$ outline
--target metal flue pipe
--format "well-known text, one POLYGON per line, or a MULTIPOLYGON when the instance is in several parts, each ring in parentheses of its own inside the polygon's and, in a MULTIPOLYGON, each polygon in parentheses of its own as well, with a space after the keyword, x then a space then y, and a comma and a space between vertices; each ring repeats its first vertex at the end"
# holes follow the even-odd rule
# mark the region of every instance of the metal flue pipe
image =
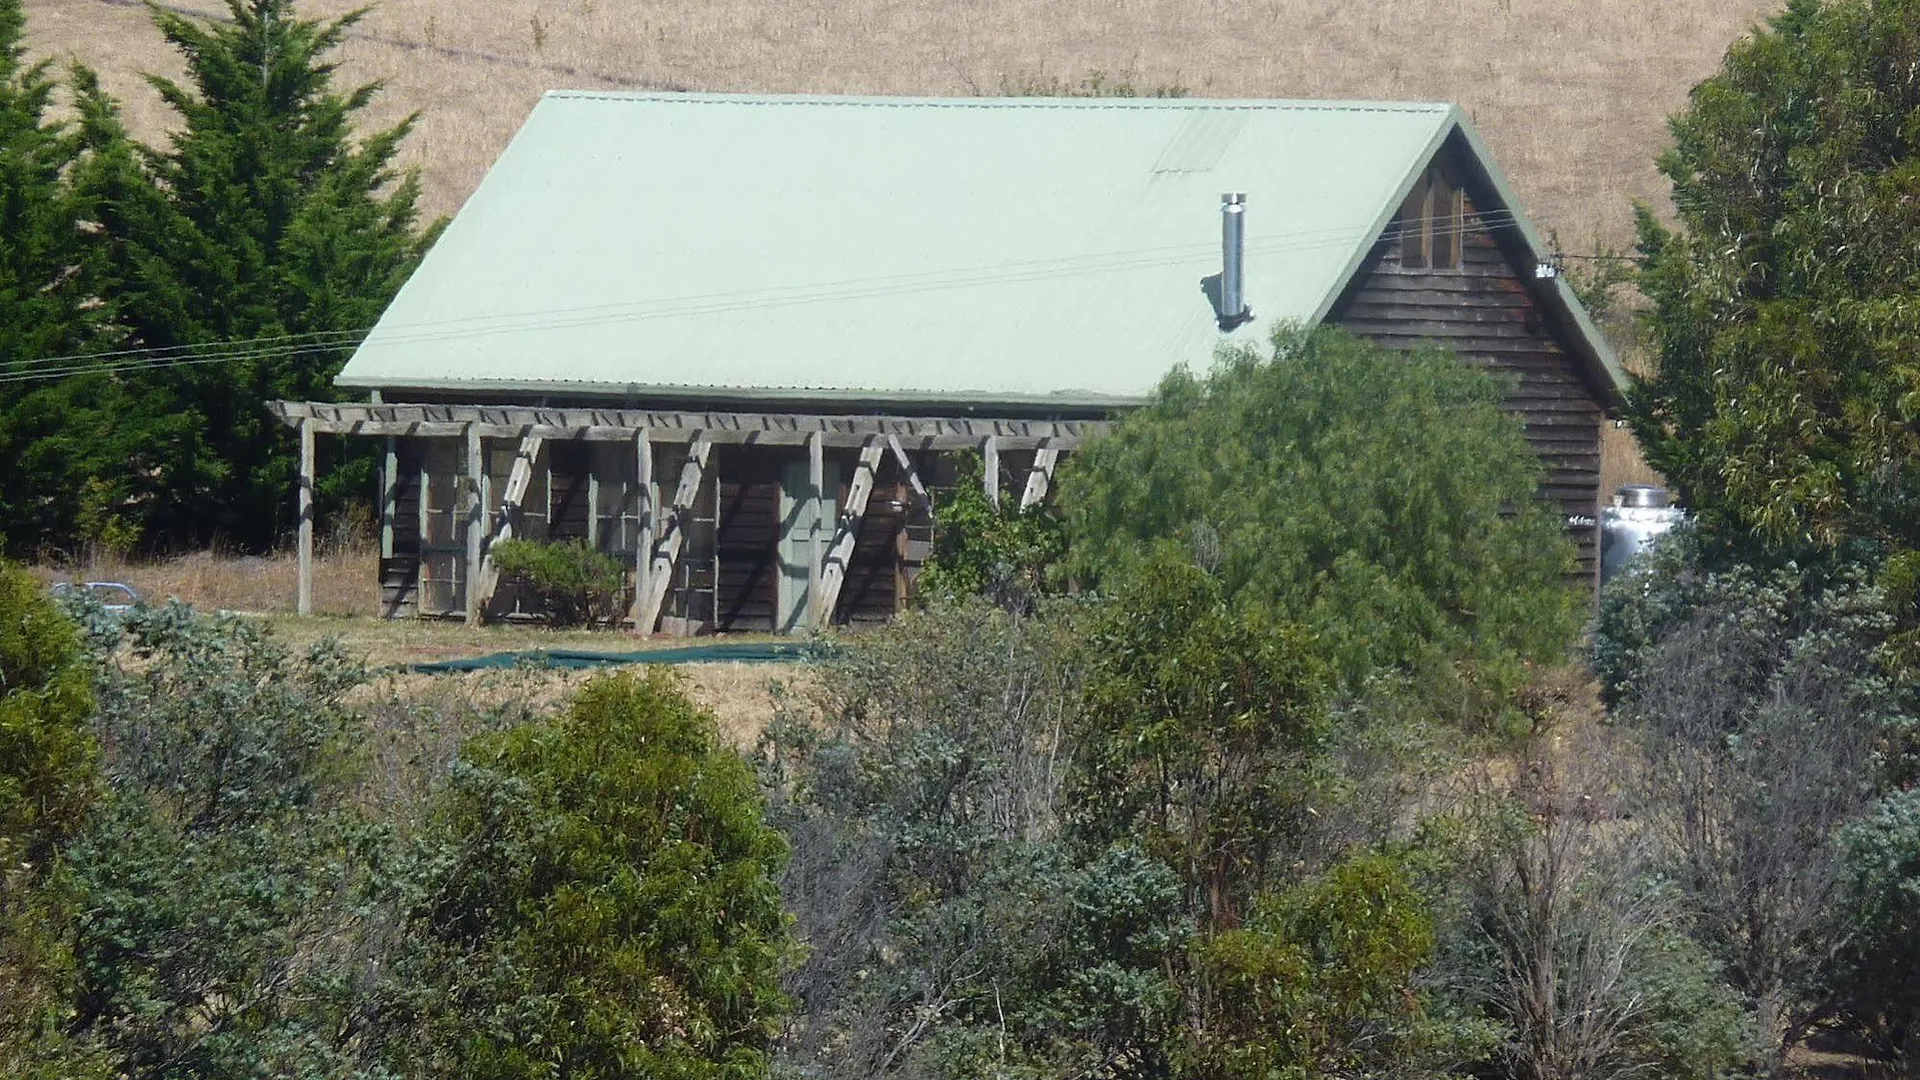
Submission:
POLYGON ((1242 193, 1226 193, 1221 196, 1222 228, 1222 270, 1220 282, 1219 322, 1222 330, 1229 330, 1252 320, 1244 299, 1244 220, 1246 196, 1242 193))

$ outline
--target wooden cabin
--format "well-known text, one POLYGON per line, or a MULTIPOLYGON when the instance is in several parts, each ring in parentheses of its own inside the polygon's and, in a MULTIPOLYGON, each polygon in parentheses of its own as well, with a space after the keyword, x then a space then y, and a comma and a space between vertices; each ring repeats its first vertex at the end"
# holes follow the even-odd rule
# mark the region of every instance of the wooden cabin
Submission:
MULTIPOLYGON (((1278 322, 1332 323, 1394 347, 1436 342, 1509 377, 1508 406, 1524 420, 1589 578, 1596 572, 1600 426, 1625 379, 1459 108, 1443 104, 1250 100, 919 99, 556 92, 546 97, 336 379, 363 403, 275 402, 272 408, 299 431, 307 476, 316 435, 373 438, 383 443, 380 586, 388 616, 499 618, 529 613, 528 602, 491 569, 489 546, 503 536, 585 541, 631 567, 631 625, 644 632, 773 631, 889 618, 910 596, 957 452, 982 453, 992 494, 1029 503, 1045 498, 1057 459, 1147 396, 1174 365, 1205 366, 1220 346, 1262 345, 1278 322)), ((302 567, 311 543, 310 478, 303 486, 302 567)))

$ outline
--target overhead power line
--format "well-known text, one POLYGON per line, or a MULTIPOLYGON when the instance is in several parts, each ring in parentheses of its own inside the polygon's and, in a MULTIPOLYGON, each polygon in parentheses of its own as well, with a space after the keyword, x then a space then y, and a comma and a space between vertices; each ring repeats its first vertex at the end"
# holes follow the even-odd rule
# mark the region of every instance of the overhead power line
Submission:
MULTIPOLYGON (((1082 274, 1119 272, 1180 263, 1217 250, 1217 243, 1197 243, 1064 258, 1014 261, 976 268, 914 272, 843 281, 682 296, 659 301, 639 301, 530 312, 427 321, 390 327, 381 343, 396 345, 719 313, 731 310, 801 305, 1015 283, 1082 274)), ((207 364, 273 360, 328 352, 360 344, 373 328, 269 336, 201 345, 128 349, 14 361, 0 371, 0 385, 94 373, 133 373, 207 364)), ((1465 237, 1512 227, 1517 219, 1510 210, 1468 216, 1456 228, 1450 215, 1402 220, 1378 234, 1376 245, 1392 245, 1441 221, 1438 234, 1465 237)), ((1349 229, 1305 230, 1247 245, 1248 253, 1274 254, 1348 245, 1360 235, 1349 229)))

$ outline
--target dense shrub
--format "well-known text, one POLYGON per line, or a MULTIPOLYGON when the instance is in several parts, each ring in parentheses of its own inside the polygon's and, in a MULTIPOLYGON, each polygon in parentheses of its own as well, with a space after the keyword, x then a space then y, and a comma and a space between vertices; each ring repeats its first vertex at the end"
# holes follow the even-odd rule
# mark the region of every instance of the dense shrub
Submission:
MULTIPOLYGON (((1873 806, 1890 774, 1901 769, 1902 739, 1912 731, 1912 684, 1889 676, 1884 646, 1898 627, 1882 592, 1863 570, 1823 565, 1817 572, 1788 562, 1770 568, 1703 558, 1699 543, 1682 534, 1610 586, 1594 634, 1595 663, 1619 718, 1643 735, 1645 814, 1671 847, 1666 870, 1691 901, 1693 935, 1724 964, 1726 977, 1756 1003, 1761 1033, 1782 1054, 1834 1007, 1831 957, 1852 934, 1845 913, 1843 827, 1873 806)), ((1861 983, 1841 990, 1845 996, 1886 984, 1861 983)))
POLYGON ((1536 496, 1542 470, 1517 421, 1501 411, 1499 383, 1440 351, 1391 352, 1330 329, 1279 331, 1268 358, 1246 350, 1227 352, 1205 379, 1178 370, 1164 381, 1151 405, 1125 418, 1111 436, 1086 444, 1064 469, 1061 497, 1072 542, 1072 566, 1087 584, 1101 588, 1163 540, 1177 541, 1220 578, 1227 598, 1308 630, 1342 688, 1352 691, 1386 671, 1414 674, 1433 708, 1457 717, 1484 715, 1525 679, 1525 662, 1563 660, 1578 622, 1580 601, 1563 576, 1572 569, 1572 552, 1553 507, 1536 496))
POLYGON ((1003 493, 998 507, 987 498, 983 483, 983 462, 978 456, 963 457, 953 489, 942 501, 937 514, 934 557, 917 582, 917 594, 924 600, 982 595, 1005 607, 1031 609, 1041 595, 1059 589, 1066 544, 1063 524, 1047 504, 1022 508, 1015 493, 1003 493))
POLYGON ((1846 828, 1841 839, 1845 855, 1841 899, 1833 913, 1835 938, 1839 943, 1837 962, 1830 974, 1839 1012, 1888 1056, 1911 1066, 1920 1059, 1920 789, 1892 794, 1846 828))
POLYGON ((36 579, 9 564, 0 563, 0 857, 6 865, 42 862, 77 829, 94 792, 95 744, 89 729, 94 697, 79 628, 55 606, 36 579))
POLYGON ((350 804, 362 722, 343 700, 364 678, 359 666, 325 644, 297 656, 247 621, 202 618, 172 604, 128 615, 126 650, 101 657, 98 720, 108 794, 67 855, 78 920, 77 1030, 131 1074, 157 1077, 345 1074, 367 1062, 365 1001, 356 994, 380 968, 381 948, 359 893, 374 876, 377 837, 350 804))
POLYGON ((1237 924, 1246 901, 1265 887, 1276 867, 1295 861, 1285 854, 1325 783, 1320 760, 1326 725, 1323 669, 1303 632, 1229 606, 1219 580, 1165 548, 1117 582, 1120 592, 1090 619, 1086 715, 1074 733, 1075 774, 1070 790, 1078 830, 1102 844, 1133 837, 1178 873, 1189 890, 1189 905, 1208 928, 1237 924))
POLYGON ((1169 548, 1098 600, 1054 598, 1011 612, 978 597, 908 615, 887 629, 848 640, 817 683, 769 733, 762 759, 778 822, 796 847, 782 887, 809 954, 789 980, 800 1011, 780 1050, 792 1075, 827 1077, 1146 1077, 1235 1075, 1233 1062, 1327 1070, 1405 1060, 1409 1069, 1448 1068, 1483 1048, 1486 1025, 1453 1015, 1419 983, 1432 954, 1430 921, 1398 959, 1346 984, 1334 972, 1276 988, 1234 959, 1282 952, 1319 971, 1368 934, 1400 940, 1403 913, 1428 911, 1424 893, 1386 916, 1357 900, 1379 882, 1365 875, 1323 895, 1301 881, 1321 868, 1314 816, 1339 816, 1342 788, 1330 775, 1324 669, 1299 632, 1232 606, 1218 580, 1169 548), (1317 1027, 1312 1035, 1260 1030, 1278 1013, 1240 993, 1258 985, 1286 998, 1283 1019, 1317 1027), (1315 924, 1252 924, 1281 909, 1313 909, 1315 924), (1286 1043, 1265 1058, 1255 1044, 1286 1043), (1230 996, 1214 990, 1245 974, 1230 996))
POLYGON ((32 1080, 105 1074, 104 1063, 77 1053, 64 1033, 73 1018, 73 904, 54 873, 67 842, 81 827, 97 790, 97 753, 90 726, 94 698, 79 629, 60 613, 31 575, 0 562, 0 1074, 32 1080))
POLYGON ((1175 1075, 1192 1080, 1265 1080, 1274 1076, 1308 1080, 1356 1075, 1417 1078, 1443 1078, 1482 1058, 1497 1040, 1497 1028, 1452 1013, 1419 985, 1419 976, 1433 958, 1437 939, 1431 905, 1405 867, 1382 853, 1359 853, 1318 877, 1260 895, 1244 925, 1204 939, 1196 945, 1193 972, 1199 1017, 1184 1033, 1175 1075))
POLYGON ((1181 891, 1174 875, 1131 849, 1094 857, 1088 866, 1059 843, 1061 801, 1082 689, 1076 605, 1046 600, 1027 616, 976 597, 903 616, 886 629, 848 639, 807 696, 792 698, 762 747, 763 774, 771 789, 775 818, 795 847, 781 886, 808 954, 787 980, 799 1011, 783 1045, 783 1059, 803 1076, 858 1077, 886 1074, 975 1076, 992 1068, 1078 1061, 1087 1068, 1135 1057, 1164 1018, 1168 989, 1157 971, 1158 958, 1181 933, 1181 891))
POLYGON ((584 541, 548 543, 512 538, 493 544, 489 555, 503 576, 519 578, 535 592, 545 616, 556 626, 598 625, 620 619, 625 586, 625 569, 617 558, 589 547, 584 541))
POLYGON ((719 744, 713 718, 693 706, 664 671, 601 678, 584 688, 564 715, 475 740, 446 790, 413 892, 411 932, 420 944, 408 957, 392 1008, 408 1035, 392 1044, 391 1063, 404 1074, 488 1078, 576 1077, 747 1078, 767 1073, 767 1050, 785 1006, 777 978, 790 944, 774 878, 786 856, 786 844, 763 820, 761 798, 748 764, 719 744))

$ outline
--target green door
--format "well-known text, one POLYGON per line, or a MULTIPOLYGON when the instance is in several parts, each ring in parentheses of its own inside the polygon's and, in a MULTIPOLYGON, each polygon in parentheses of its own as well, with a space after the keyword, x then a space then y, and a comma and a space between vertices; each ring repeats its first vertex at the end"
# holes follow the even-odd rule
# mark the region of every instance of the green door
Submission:
POLYGON ((831 542, 838 517, 839 472, 835 462, 825 462, 820 512, 817 517, 809 513, 811 506, 808 462, 804 458, 786 463, 783 469, 779 513, 777 600, 775 611, 775 629, 782 634, 806 628, 809 595, 810 563, 813 539, 817 533, 822 555, 831 542))

